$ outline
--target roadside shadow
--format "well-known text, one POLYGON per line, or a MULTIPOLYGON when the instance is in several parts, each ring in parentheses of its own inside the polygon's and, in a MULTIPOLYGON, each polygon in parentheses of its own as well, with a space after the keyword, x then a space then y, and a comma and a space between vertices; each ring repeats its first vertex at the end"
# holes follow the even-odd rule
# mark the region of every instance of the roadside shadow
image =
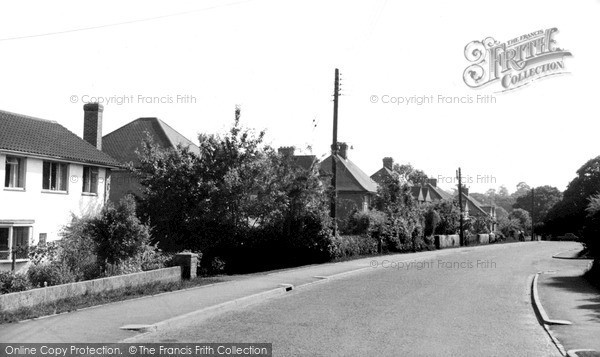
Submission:
POLYGON ((576 293, 594 297, 577 300, 583 304, 576 307, 579 309, 590 310, 594 319, 600 321, 600 290, 587 281, 583 276, 547 276, 545 283, 548 286, 567 290, 576 293))

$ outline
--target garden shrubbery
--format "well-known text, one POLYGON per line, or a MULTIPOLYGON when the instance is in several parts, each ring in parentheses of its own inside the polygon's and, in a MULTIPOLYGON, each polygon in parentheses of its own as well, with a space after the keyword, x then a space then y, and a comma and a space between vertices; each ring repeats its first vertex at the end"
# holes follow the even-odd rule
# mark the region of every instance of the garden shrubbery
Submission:
POLYGON ((32 247, 29 253, 31 263, 26 273, 1 272, 0 281, 0 290, 4 293, 25 290, 34 287, 43 287, 130 273, 160 268, 165 266, 169 258, 158 251, 157 247, 149 244, 150 236, 149 226, 141 223, 136 215, 136 203, 132 197, 127 196, 116 205, 108 202, 97 216, 87 217, 73 217, 72 222, 63 228, 60 240, 32 247))
POLYGON ((2 294, 22 291, 30 289, 31 285, 26 275, 21 273, 17 273, 5 271, 0 271, 0 293, 2 294))

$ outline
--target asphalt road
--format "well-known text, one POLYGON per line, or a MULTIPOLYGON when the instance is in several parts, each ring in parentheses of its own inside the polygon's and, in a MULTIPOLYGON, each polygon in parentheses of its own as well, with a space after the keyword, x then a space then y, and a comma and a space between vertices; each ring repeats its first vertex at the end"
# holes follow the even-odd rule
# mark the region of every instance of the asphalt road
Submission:
POLYGON ((228 312, 202 322, 187 321, 183 326, 139 336, 138 341, 159 342, 271 342, 276 356, 491 356, 561 356, 538 322, 532 307, 530 295, 531 278, 536 272, 551 269, 556 262, 550 256, 570 248, 571 243, 529 242, 484 246, 471 249, 457 249, 443 256, 421 255, 420 263, 404 264, 386 264, 322 284, 294 290, 286 295, 268 300, 247 308, 228 312))

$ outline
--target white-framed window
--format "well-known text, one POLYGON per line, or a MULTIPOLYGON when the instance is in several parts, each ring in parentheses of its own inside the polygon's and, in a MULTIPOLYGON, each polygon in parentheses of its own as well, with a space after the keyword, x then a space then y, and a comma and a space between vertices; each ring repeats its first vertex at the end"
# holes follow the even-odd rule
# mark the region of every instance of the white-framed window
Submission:
POLYGON ((97 167, 84 166, 83 171, 83 185, 82 192, 90 194, 98 194, 98 171, 99 171, 97 167))
POLYGON ((48 161, 43 161, 43 181, 42 186, 43 190, 58 191, 67 191, 67 186, 68 164, 64 163, 48 161))
POLYGON ((25 188, 25 158, 18 157, 12 156, 6 156, 5 173, 5 179, 4 188, 25 188))
POLYGON ((32 231, 32 226, 0 226, 0 260, 12 260, 12 252, 14 251, 16 255, 16 259, 28 259, 28 254, 32 231))
POLYGON ((369 197, 368 195, 364 195, 363 198, 362 206, 362 210, 363 212, 367 212, 369 207, 369 197))

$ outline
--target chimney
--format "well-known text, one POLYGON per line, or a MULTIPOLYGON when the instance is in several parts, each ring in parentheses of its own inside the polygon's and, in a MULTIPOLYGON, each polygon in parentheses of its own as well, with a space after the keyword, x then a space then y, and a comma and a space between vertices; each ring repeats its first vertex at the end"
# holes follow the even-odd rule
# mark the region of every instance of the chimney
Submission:
POLYGON ((430 178, 427 180, 430 185, 434 187, 437 187, 437 179, 433 178, 430 178))
POLYGON ((347 143, 343 142, 341 142, 337 144, 339 148, 338 151, 338 155, 342 157, 343 159, 347 159, 347 151, 348 147, 347 143))
POLYGON ((84 105, 84 126, 83 139, 88 142, 94 146, 99 150, 103 149, 102 148, 102 120, 103 106, 98 103, 88 103, 84 105))
POLYGON ((391 170, 392 170, 393 164, 394 161, 392 157, 384 157, 383 160, 383 166, 388 169, 391 170))
POLYGON ((293 156, 295 152, 295 148, 294 146, 291 146, 287 147, 281 147, 278 149, 278 153, 281 155, 286 156, 293 156))
POLYGON ((468 188, 464 186, 463 185, 462 191, 467 197, 469 194, 469 188, 468 188))

